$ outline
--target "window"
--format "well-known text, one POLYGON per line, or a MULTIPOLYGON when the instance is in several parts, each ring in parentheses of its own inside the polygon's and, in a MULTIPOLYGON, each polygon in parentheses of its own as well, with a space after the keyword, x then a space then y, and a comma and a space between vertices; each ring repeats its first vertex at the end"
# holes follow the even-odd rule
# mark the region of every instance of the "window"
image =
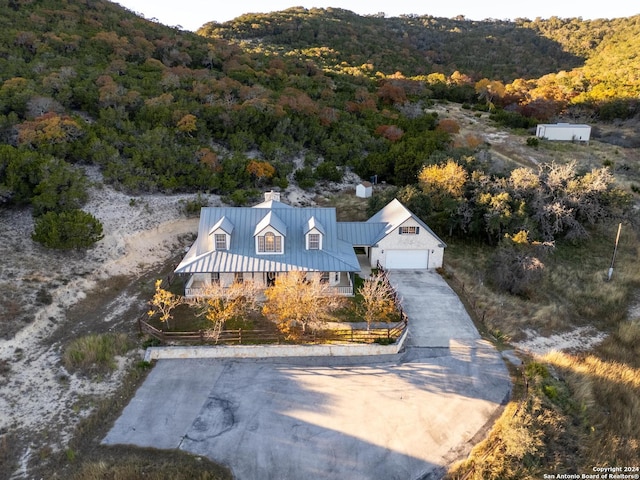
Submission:
POLYGON ((211 273, 211 280, 213 284, 219 284, 220 282, 220 275, 218 272, 215 272, 211 273))
POLYGON ((268 232, 263 236, 258 237, 258 252, 264 253, 277 252, 282 252, 281 237, 275 235, 271 232, 268 232))
POLYGON ((330 276, 329 272, 321 272, 320 281, 320 283, 329 283, 330 276))
POLYGON ((319 250, 320 248, 320 235, 318 234, 309 234, 308 237, 308 249, 313 250, 319 250))
POLYGON ((237 283, 243 283, 244 278, 242 272, 236 272, 234 275, 234 282, 237 283))
POLYGON ((415 234, 415 235, 419 234, 419 227, 415 226, 401 226, 399 229, 399 234, 415 234))
POLYGON ((215 234, 215 249, 218 250, 227 250, 226 234, 215 234))

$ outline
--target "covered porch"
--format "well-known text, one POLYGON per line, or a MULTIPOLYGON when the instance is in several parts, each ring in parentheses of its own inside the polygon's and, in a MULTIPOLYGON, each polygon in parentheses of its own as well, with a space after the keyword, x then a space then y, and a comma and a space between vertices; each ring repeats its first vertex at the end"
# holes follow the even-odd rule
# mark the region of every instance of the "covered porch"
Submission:
MULTIPOLYGON (((207 288, 213 283, 217 283, 222 281, 223 286, 229 284, 234 281, 232 277, 228 279, 221 279, 219 274, 202 273, 192 275, 185 281, 184 296, 188 299, 201 298, 207 296, 207 288)), ((320 272, 323 277, 323 283, 326 276, 326 282, 330 283, 332 293, 338 296, 354 297, 354 272, 320 272)), ((264 272, 257 272, 253 273, 245 273, 243 278, 253 280, 266 289, 270 282, 267 281, 264 272)), ((277 282, 277 276, 272 280, 277 282)))

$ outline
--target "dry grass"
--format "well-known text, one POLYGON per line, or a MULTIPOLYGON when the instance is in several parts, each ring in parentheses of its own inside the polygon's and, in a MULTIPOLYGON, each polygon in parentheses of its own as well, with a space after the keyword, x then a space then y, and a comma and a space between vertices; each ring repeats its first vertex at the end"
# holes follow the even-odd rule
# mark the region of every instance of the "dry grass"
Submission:
POLYGON ((70 342, 63 354, 62 359, 65 366, 68 370, 79 371, 85 373, 100 373, 106 371, 113 370, 116 366, 115 357, 126 353, 133 346, 125 333, 108 333, 106 334, 93 334, 78 338, 70 342))
POLYGON ((640 240, 636 232, 625 226, 621 237, 612 281, 606 281, 615 237, 615 229, 608 228, 594 231, 589 241, 579 245, 558 244, 555 252, 543 262, 546 266, 544 280, 536 289, 532 297, 525 299, 492 290, 487 284, 485 277, 487 261, 492 251, 491 247, 477 244, 467 245, 451 240, 447 252, 447 269, 464 287, 465 294, 475 305, 480 318, 484 318, 484 325, 489 332, 512 341, 518 341, 523 339, 525 329, 533 329, 546 336, 551 334, 570 330, 581 325, 592 325, 604 331, 611 331, 625 317, 632 294, 640 285, 640 271, 637 267, 637 259, 640 255, 640 240))
POLYGON ((83 463, 76 473, 71 476, 70 480, 137 480, 141 478, 152 480, 194 480, 231 480, 231 475, 227 470, 203 458, 193 456, 178 450, 172 451, 161 451, 128 447, 120 448, 106 449, 99 461, 91 461, 83 463))
POLYGON ((525 300, 494 292, 485 285, 482 273, 488 249, 478 246, 460 248, 454 244, 449 267, 459 281, 465 283, 464 293, 489 332, 498 332, 512 339, 521 338, 524 328, 533 328, 543 334, 569 331, 579 326, 592 325, 610 334, 594 351, 577 354, 554 352, 536 361, 528 360, 524 376, 514 374, 515 387, 512 399, 486 439, 476 446, 467 460, 454 466, 447 476, 452 479, 542 478, 543 474, 592 473, 590 467, 600 465, 637 465, 640 440, 640 319, 624 319, 640 283, 640 271, 637 266, 640 241, 629 226, 623 234, 612 281, 605 280, 613 244, 607 231, 595 232, 590 241, 580 246, 561 245, 554 256, 547 261, 547 276, 533 298, 525 300))
MULTIPOLYGON (((337 221, 364 221, 368 219, 367 212, 368 199, 356 197, 354 188, 342 192, 325 196, 318 195, 314 199, 319 207, 336 207, 337 221)), ((384 188, 381 186, 376 186, 373 188, 384 188)))
POLYGON ((571 413, 579 410, 570 398, 567 386, 553 377, 544 365, 534 362, 529 364, 522 375, 515 375, 515 385, 513 399, 506 407, 502 415, 496 422, 487 438, 476 446, 472 451, 469 458, 453 466, 445 477, 450 480, 525 479, 541 479, 544 473, 562 473, 576 471, 579 467, 579 459, 575 454, 578 447, 579 432, 582 427, 581 419, 575 419, 571 413))

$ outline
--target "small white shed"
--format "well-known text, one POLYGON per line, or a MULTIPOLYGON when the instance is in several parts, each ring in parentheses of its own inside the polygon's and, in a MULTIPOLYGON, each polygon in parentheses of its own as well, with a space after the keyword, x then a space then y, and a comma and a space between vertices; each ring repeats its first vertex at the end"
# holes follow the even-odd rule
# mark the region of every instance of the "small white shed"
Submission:
POLYGON ((543 139, 561 141, 575 141, 588 142, 590 138, 591 127, 589 125, 581 124, 558 123, 556 124, 541 124, 537 125, 536 136, 543 139))
POLYGON ((356 196, 362 198, 368 198, 372 196, 372 185, 369 181, 365 181, 356 186, 356 196))

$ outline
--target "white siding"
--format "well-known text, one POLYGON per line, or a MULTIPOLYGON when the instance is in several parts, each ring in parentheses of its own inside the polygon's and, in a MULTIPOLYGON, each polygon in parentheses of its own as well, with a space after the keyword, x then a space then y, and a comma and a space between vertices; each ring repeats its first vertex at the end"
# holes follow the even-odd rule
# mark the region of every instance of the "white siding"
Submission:
POLYGON ((563 124, 541 124, 537 126, 536 135, 539 138, 543 138, 548 140, 565 141, 582 141, 589 142, 591 127, 587 125, 563 124))
POLYGON ((439 240, 412 218, 410 218, 397 228, 391 231, 388 235, 378 242, 377 246, 372 247, 370 259, 372 267, 376 267, 378 260, 383 268, 391 268, 386 266, 387 255, 388 251, 405 251, 424 252, 416 258, 424 258, 425 253, 428 251, 428 263, 427 268, 438 268, 442 266, 444 253, 444 248, 439 240), (399 234, 398 229, 403 226, 415 226, 419 227, 419 234, 399 234))

